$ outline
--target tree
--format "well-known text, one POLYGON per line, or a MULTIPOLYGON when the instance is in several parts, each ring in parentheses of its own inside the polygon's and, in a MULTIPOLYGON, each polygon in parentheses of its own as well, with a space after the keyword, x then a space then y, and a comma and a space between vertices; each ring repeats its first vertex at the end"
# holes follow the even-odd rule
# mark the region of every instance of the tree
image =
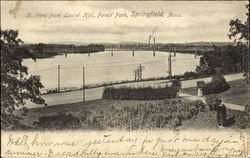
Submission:
POLYGON ((238 45, 234 46, 230 45, 225 45, 227 46, 214 46, 214 50, 213 52, 205 53, 200 57, 200 62, 198 66, 196 67, 196 71, 199 75, 203 76, 204 75, 213 75, 219 73, 225 74, 238 72, 242 72, 243 62, 242 60, 243 56, 243 52, 242 50, 246 49, 246 45, 238 45))
POLYGON ((205 75, 209 75, 210 74, 209 70, 209 66, 208 66, 207 62, 206 62, 204 57, 201 57, 199 62, 199 66, 196 67, 196 72, 203 77, 205 75))
POLYGON ((34 103, 38 104, 42 104, 46 105, 44 99, 41 98, 41 94, 40 90, 43 86, 40 81, 40 76, 28 76, 28 67, 22 65, 23 57, 30 57, 35 61, 33 54, 20 45, 24 42, 18 38, 18 31, 10 30, 1 31, 1 128, 11 128, 17 124, 18 124, 18 117, 14 116, 13 112, 19 107, 24 109, 24 105, 27 99, 34 103))
POLYGON ((229 35, 228 33, 229 39, 230 39, 234 38, 234 42, 237 42, 237 45, 242 45, 242 47, 244 48, 242 49, 243 55, 243 67, 247 81, 248 85, 250 83, 249 80, 249 50, 248 46, 249 42, 249 15, 248 11, 249 7, 249 4, 247 4, 246 7, 247 11, 246 13, 247 19, 244 24, 240 19, 231 20, 229 24, 230 26, 229 35), (242 41, 242 40, 248 44, 245 46, 243 46, 244 45, 242 41))

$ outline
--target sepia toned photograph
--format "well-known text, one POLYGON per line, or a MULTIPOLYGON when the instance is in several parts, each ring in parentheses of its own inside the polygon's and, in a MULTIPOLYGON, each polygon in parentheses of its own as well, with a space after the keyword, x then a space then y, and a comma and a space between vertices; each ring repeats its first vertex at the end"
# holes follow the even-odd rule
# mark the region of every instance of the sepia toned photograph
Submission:
POLYGON ((1 1, 1 141, 1 157, 39 157, 43 158, 76 157, 172 157, 247 158, 250 154, 250 120, 249 37, 249 1, 74 1, 18 1, 1 1))

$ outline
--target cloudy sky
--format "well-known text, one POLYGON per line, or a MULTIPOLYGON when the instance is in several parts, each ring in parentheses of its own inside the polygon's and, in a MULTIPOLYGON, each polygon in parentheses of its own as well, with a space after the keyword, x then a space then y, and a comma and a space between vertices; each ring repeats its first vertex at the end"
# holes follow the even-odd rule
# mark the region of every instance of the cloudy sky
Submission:
POLYGON ((129 41, 140 42, 147 42, 150 34, 155 30, 156 42, 167 43, 167 42, 176 43, 202 41, 230 41, 227 36, 229 29, 229 20, 238 18, 244 22, 246 19, 246 12, 245 5, 247 1, 226 1, 208 2, 186 1, 182 2, 160 1, 151 2, 147 1, 143 2, 139 1, 135 2, 130 1, 124 2, 110 2, 104 1, 100 2, 86 1, 58 1, 52 2, 22 1, 17 11, 16 17, 9 13, 16 5, 16 1, 7 2, 1 0, 1 25, 2 29, 18 29, 20 37, 25 43, 36 43, 40 42, 47 43, 59 43, 63 42, 70 43, 113 42, 129 41), (143 13, 152 12, 164 12, 164 17, 151 17, 153 18, 139 17, 135 18, 131 16, 133 12, 143 13), (64 18, 65 13, 76 14, 80 13, 80 17, 64 18), (97 18, 99 13, 106 14, 113 13, 112 17, 102 18, 97 18), (126 13, 128 17, 115 18, 116 13, 126 13), (86 13, 93 13, 94 17, 86 19, 82 16, 86 13), (57 17, 49 18, 50 13, 55 14, 61 14, 61 17, 57 17), (171 13, 178 14, 182 17, 167 17, 171 13), (34 17, 38 14, 47 14, 47 17, 34 17), (27 18, 28 12, 32 16, 27 18))

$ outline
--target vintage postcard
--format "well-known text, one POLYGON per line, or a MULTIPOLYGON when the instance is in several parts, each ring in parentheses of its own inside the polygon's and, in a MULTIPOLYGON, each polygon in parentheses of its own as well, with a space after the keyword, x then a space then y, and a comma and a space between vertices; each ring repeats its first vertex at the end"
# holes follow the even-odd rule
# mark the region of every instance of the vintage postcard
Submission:
POLYGON ((12 158, 142 158, 246 158, 250 157, 250 125, 249 34, 249 1, 79 1, 75 0, 67 1, 18 1, 1 1, 1 157, 12 158))

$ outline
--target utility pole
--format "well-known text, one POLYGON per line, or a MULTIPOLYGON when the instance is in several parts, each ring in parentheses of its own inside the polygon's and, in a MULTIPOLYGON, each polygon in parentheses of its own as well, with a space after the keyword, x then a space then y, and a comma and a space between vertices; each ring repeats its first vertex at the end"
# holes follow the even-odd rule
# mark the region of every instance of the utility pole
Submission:
POLYGON ((197 52, 197 47, 195 47, 195 58, 196 60, 197 52))
POLYGON ((169 52, 168 63, 168 71, 170 79, 171 81, 172 79, 172 67, 171 56, 171 52, 169 52))
POLYGON ((135 80, 136 82, 138 78, 139 81, 139 69, 135 69, 137 70, 134 70, 135 80))
POLYGON ((83 88, 83 95, 82 93, 83 97, 83 103, 85 100, 85 68, 83 66, 83 78, 82 82, 83 88))
POLYGON ((153 39, 153 55, 155 58, 155 36, 153 39))
POLYGON ((140 76, 140 80, 142 80, 142 65, 140 63, 139 68, 140 76))
POLYGON ((60 65, 58 65, 58 91, 60 91, 60 65))
POLYGON ((138 71, 134 70, 134 74, 135 78, 134 80, 136 81, 137 77, 137 72, 138 71))
POLYGON ((139 79, 141 82, 142 78, 142 68, 140 63, 139 68, 139 79))
POLYGON ((142 72, 144 68, 144 66, 142 66, 141 64, 139 65, 137 71, 138 69, 138 81, 142 81, 142 72))

